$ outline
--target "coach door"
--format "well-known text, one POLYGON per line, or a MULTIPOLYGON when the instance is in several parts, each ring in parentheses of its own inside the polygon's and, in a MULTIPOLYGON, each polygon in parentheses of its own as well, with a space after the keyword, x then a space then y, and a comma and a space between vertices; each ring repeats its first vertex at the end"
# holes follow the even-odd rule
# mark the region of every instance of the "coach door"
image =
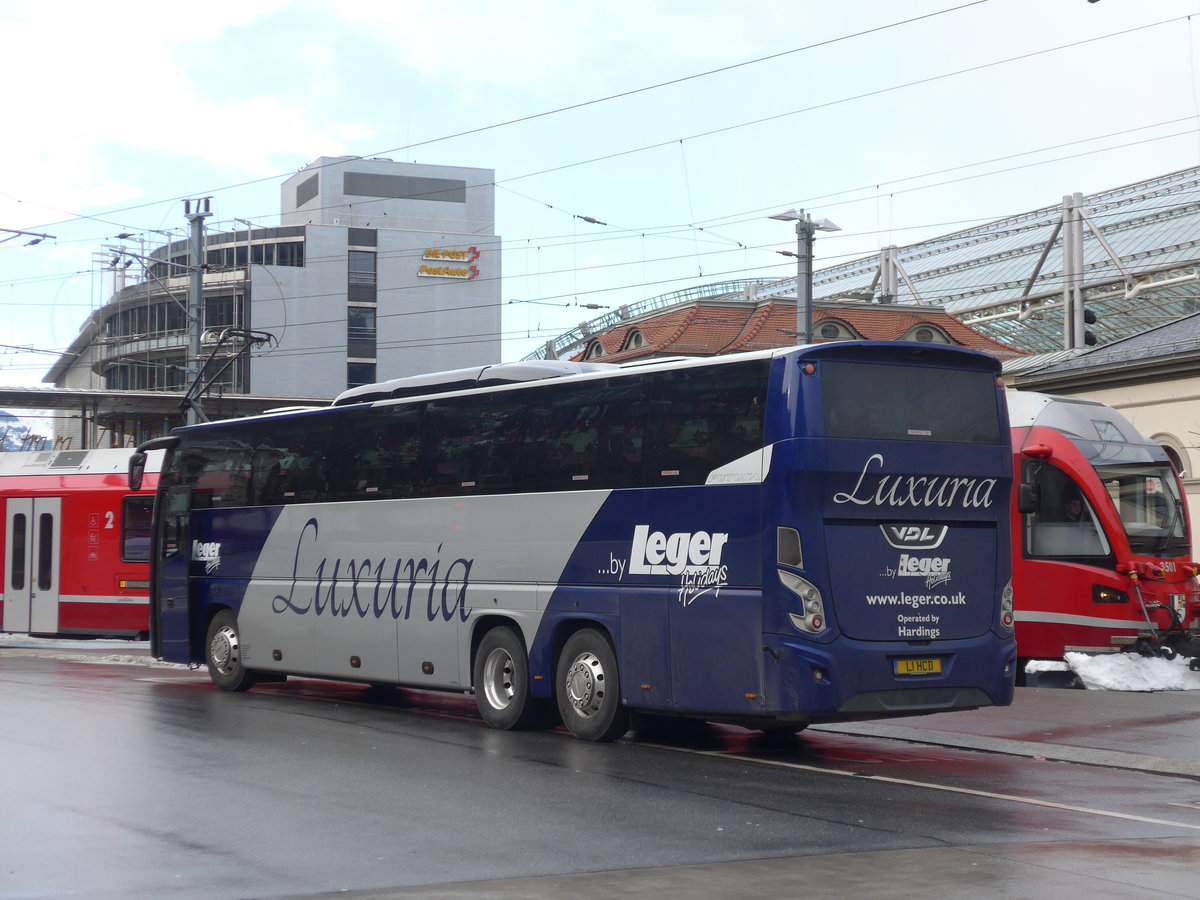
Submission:
POLYGON ((151 606, 151 629, 152 653, 170 661, 190 660, 189 610, 190 538, 190 507, 192 495, 190 486, 177 485, 169 488, 159 496, 153 544, 151 606))
POLYGON ((59 626, 61 527, 61 498, 9 498, 5 505, 4 615, 3 626, 5 631, 41 634, 58 633, 59 626))

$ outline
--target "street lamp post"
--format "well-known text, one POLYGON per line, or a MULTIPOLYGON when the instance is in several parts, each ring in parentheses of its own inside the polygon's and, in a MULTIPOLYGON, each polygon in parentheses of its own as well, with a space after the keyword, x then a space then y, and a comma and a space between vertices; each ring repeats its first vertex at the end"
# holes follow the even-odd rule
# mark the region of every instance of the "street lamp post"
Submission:
POLYGON ((768 217, 774 220, 796 222, 797 252, 776 251, 782 255, 797 258, 797 336, 805 345, 813 342, 812 285, 812 262, 815 231, 840 231, 840 227, 827 219, 814 220, 802 210, 790 209, 768 217))

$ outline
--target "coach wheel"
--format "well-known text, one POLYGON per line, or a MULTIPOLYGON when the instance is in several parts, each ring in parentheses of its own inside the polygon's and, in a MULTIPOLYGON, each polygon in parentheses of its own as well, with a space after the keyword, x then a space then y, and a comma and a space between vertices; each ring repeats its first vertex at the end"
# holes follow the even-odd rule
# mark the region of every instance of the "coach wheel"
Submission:
POLYGON ((222 610, 214 616, 207 631, 206 648, 206 661, 211 680, 220 688, 227 691, 245 691, 256 683, 255 675, 243 665, 241 643, 236 615, 231 610, 222 610))
POLYGON ((513 628, 501 626, 492 629, 484 635, 476 654, 474 666, 474 679, 477 703, 481 716, 488 725, 500 729, 511 730, 531 727, 541 720, 538 702, 530 696, 528 659, 522 639, 513 628))
POLYGON ((557 666, 556 691, 557 704, 564 723, 575 737, 592 741, 611 741, 623 735, 630 726, 629 712, 621 703, 620 679, 615 654, 607 638, 595 629, 584 629, 571 636, 564 647, 557 666))

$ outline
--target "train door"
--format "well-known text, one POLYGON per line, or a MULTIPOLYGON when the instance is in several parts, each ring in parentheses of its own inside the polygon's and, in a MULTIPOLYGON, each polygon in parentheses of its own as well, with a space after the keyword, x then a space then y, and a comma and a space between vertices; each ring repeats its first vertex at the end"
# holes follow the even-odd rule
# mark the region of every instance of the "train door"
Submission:
POLYGON ((3 626, 5 631, 39 634, 56 634, 59 627, 61 528, 61 498, 9 498, 5 505, 5 565, 3 626))

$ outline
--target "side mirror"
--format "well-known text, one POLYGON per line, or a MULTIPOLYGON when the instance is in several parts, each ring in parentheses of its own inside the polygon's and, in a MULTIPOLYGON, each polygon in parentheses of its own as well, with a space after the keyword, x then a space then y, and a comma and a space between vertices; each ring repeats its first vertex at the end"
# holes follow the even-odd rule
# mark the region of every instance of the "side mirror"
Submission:
POLYGON ((139 491, 142 486, 147 456, 146 452, 137 451, 131 455, 129 462, 129 475, 128 473, 129 486, 132 491, 139 491))
POLYGON ((148 440, 137 446, 129 461, 129 470, 128 477, 130 488, 135 491, 141 488, 144 476, 148 452, 156 450, 172 451, 180 444, 180 437, 173 434, 148 440))
POLYGON ((1022 482, 1018 484, 1017 511, 1022 514, 1030 514, 1038 512, 1041 506, 1040 485, 1034 482, 1022 482))

